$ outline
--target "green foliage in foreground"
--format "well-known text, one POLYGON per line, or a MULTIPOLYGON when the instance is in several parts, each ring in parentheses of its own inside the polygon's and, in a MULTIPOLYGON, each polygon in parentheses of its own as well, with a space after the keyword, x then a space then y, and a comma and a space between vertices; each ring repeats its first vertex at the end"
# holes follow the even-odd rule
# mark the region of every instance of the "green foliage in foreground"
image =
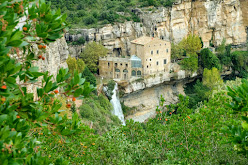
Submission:
POLYGON ((236 144, 235 147, 238 152, 243 154, 247 156, 248 158, 248 138, 247 140, 248 134, 248 89, 248 81, 246 80, 241 81, 243 82, 240 86, 231 88, 232 87, 228 87, 228 95, 232 97, 233 102, 230 103, 230 107, 236 112, 234 113, 240 113, 242 116, 243 114, 242 119, 243 121, 241 126, 233 126, 235 125, 229 126, 229 130, 232 136, 231 140, 236 144))
POLYGON ((46 60, 42 55, 45 51, 47 44, 53 42, 62 36, 63 30, 66 26, 65 20, 67 15, 61 15, 60 11, 52 11, 49 6, 42 0, 37 3, 31 0, 24 1, 0 1, 0 69, 1 71, 0 78, 0 156, 1 164, 7 165, 8 164, 16 165, 27 164, 42 165, 53 164, 68 164, 68 160, 63 159, 63 157, 58 156, 52 160, 40 150, 44 144, 39 141, 39 135, 48 135, 54 132, 62 136, 72 136, 81 131, 81 124, 76 114, 70 119, 65 116, 61 117, 60 110, 62 105, 55 97, 59 92, 68 98, 67 105, 68 109, 71 105, 69 101, 71 97, 76 97, 87 96, 95 89, 89 83, 84 80, 76 70, 73 77, 67 70, 62 68, 58 71, 56 78, 46 72, 39 72, 39 68, 33 65, 39 59, 46 60), (28 92, 28 86, 35 87, 36 91, 28 92), (24 27, 17 26, 18 22, 22 21, 24 27), (21 20, 24 16, 27 20, 21 20), (12 57, 15 53, 17 58, 12 57), (33 48, 38 46, 39 50, 33 48), (12 52, 12 55, 7 54, 12 52))
MULTIPOLYGON (((236 152, 235 142, 230 142, 230 133, 223 128, 230 126, 239 126, 242 114, 234 114, 232 108, 225 103, 232 103, 231 99, 227 94, 225 86, 221 86, 218 91, 214 91, 212 96, 208 100, 194 109, 189 109, 189 98, 179 95, 180 103, 165 108, 163 104, 165 100, 161 98, 161 102, 157 110, 157 114, 155 118, 150 120, 146 123, 136 123, 131 120, 126 122, 126 126, 121 126, 110 131, 101 136, 95 136, 87 127, 83 128, 81 134, 74 136, 64 136, 54 135, 56 136, 49 135, 49 138, 43 137, 44 146, 53 145, 52 150, 49 147, 49 154, 52 154, 53 159, 57 158, 55 153, 62 155, 73 164, 163 164, 238 164, 243 165, 247 164, 247 157, 236 152), (68 141, 74 142, 78 145, 72 144, 71 148, 65 139, 68 141), (51 138, 58 143, 53 144, 51 138), (61 139, 65 142, 61 143, 61 139)), ((231 86, 238 83, 235 82, 228 82, 231 86)))

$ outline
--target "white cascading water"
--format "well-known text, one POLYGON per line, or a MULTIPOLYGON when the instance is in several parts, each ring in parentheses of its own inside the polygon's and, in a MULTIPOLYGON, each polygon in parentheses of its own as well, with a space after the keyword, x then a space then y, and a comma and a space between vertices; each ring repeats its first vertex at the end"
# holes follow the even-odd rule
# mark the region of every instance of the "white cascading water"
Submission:
POLYGON ((125 126, 125 122, 123 112, 121 106, 120 101, 118 97, 118 84, 116 83, 113 91, 112 100, 111 98, 110 102, 113 106, 114 107, 113 114, 116 115, 121 121, 123 126, 124 124, 125 126))

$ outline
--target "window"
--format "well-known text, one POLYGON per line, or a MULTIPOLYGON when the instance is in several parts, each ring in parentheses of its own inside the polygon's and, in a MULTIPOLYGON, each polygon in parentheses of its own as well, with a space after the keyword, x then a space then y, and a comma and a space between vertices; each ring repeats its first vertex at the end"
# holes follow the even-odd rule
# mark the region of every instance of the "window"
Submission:
POLYGON ((159 65, 159 62, 157 60, 156 64, 159 65))
POLYGON ((137 71, 137 75, 140 76, 141 76, 141 71, 137 71))
POLYGON ((126 69, 123 70, 124 73, 128 73, 128 70, 126 69))
POLYGON ((165 60, 164 58, 164 64, 168 63, 167 62, 166 58, 165 60))
POLYGON ((122 63, 119 64, 122 66, 122 63))
POLYGON ((124 79, 127 79, 127 75, 125 73, 124 75, 124 79))
POLYGON ((157 54, 159 54, 159 50, 157 50, 157 54))
POLYGON ((136 71, 134 70, 132 70, 132 76, 136 76, 136 71))
POLYGON ((108 66, 109 68, 110 64, 108 61, 108 66))
POLYGON ((120 72, 120 70, 119 69, 115 69, 115 72, 120 72))
POLYGON ((126 64, 126 67, 128 67, 128 64, 126 64))
POLYGON ((150 61, 152 60, 151 58, 150 61))
POLYGON ((130 60, 131 60, 131 67, 134 68, 141 68, 142 66, 141 59, 138 57, 134 55, 133 55, 130 60))
POLYGON ((151 51, 151 55, 153 55, 153 51, 151 51))
POLYGON ((168 49, 166 49, 167 54, 168 53, 168 49))
POLYGON ((148 69, 148 64, 147 67, 148 69))
POLYGON ((117 63, 115 63, 115 67, 117 67, 117 63))

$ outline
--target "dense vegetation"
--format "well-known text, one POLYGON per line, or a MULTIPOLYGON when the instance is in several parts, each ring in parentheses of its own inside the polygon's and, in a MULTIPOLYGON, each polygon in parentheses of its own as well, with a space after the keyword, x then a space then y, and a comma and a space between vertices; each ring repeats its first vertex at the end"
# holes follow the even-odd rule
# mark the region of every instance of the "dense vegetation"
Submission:
MULTIPOLYGON (((180 95, 180 101, 177 105, 164 106, 164 101, 163 97, 157 110, 157 115, 154 119, 150 119, 147 123, 135 123, 131 120, 126 122, 126 126, 119 127, 112 130, 101 136, 93 134, 91 130, 86 127, 81 127, 82 132, 75 136, 44 135, 40 137, 43 142, 42 149, 54 159, 57 157, 56 152, 63 156, 73 164, 81 163, 90 164, 236 164, 245 165, 247 162, 246 152, 247 140, 245 140, 245 133, 246 125, 241 126, 241 116, 246 114, 241 112, 238 105, 243 105, 247 98, 247 94, 240 94, 240 97, 243 97, 243 102, 236 102, 236 107, 239 111, 235 114, 235 110, 232 106, 232 97, 228 97, 226 86, 234 87, 241 84, 241 79, 234 81, 230 81, 226 84, 220 85, 213 91, 208 101, 199 105, 195 109, 189 108, 189 102, 188 97, 180 95), (51 143, 53 138, 57 143, 51 143), (238 151, 241 151, 245 154, 238 154, 238 151), (71 147, 68 141, 73 142, 71 147), (242 143, 237 139, 242 139, 242 143)), ((247 87, 248 83, 244 81, 243 86, 247 87)), ((242 108, 247 107, 246 103, 242 108)), ((239 91, 234 89, 234 93, 239 91)))
POLYGON ((94 27, 99 26, 110 23, 128 21, 132 20, 136 22, 140 21, 138 16, 135 15, 132 11, 135 7, 156 6, 172 6, 174 0, 69 0, 71 1, 63 0, 49 0, 52 4, 52 8, 60 8, 62 12, 68 15, 67 21, 71 24, 72 27, 94 27))

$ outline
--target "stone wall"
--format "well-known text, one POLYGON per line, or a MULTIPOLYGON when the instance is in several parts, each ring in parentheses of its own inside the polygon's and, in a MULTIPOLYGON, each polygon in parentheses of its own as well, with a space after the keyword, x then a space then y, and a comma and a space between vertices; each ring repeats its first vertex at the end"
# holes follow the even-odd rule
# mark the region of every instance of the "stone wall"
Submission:
MULTIPOLYGON (((212 39, 215 46, 219 45, 224 37, 228 44, 238 45, 246 43, 247 38, 246 27, 248 24, 248 16, 247 12, 248 0, 216 0, 212 1, 208 0, 177 0, 172 8, 146 8, 133 10, 141 19, 141 23, 130 22, 120 23, 113 25, 106 25, 105 27, 97 29, 94 28, 90 29, 74 29, 78 33, 73 35, 67 33, 65 36, 67 41, 74 41, 83 36, 87 42, 96 41, 101 41, 105 47, 109 49, 109 53, 112 54, 116 49, 124 55, 130 54, 130 41, 143 35, 152 36, 172 41, 176 43, 180 41, 186 36, 191 33, 200 35, 204 43, 205 48, 209 46, 209 41, 212 39)), ((73 55, 74 49, 81 50, 81 46, 74 46, 71 50, 71 54, 73 55)))

